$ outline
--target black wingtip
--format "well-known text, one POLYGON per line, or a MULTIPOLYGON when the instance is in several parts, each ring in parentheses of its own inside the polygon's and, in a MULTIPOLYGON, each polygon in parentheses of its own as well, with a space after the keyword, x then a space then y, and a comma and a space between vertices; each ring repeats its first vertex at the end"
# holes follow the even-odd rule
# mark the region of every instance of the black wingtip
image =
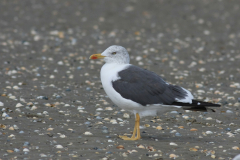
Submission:
POLYGON ((192 100, 192 101, 191 105, 190 103, 174 102, 170 105, 183 106, 199 107, 221 107, 221 105, 219 104, 215 104, 207 102, 200 101, 196 100, 192 100))
POLYGON ((202 106, 198 107, 200 106, 186 107, 186 106, 181 108, 184 110, 198 111, 205 112, 211 111, 212 112, 217 112, 215 110, 207 107, 202 106))

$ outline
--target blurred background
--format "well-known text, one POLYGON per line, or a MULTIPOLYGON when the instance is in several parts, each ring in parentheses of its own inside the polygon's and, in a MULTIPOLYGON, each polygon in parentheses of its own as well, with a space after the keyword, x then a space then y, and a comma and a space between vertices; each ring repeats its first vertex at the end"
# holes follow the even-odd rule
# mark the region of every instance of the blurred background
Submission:
POLYGON ((178 1, 168 1, 164 0, 150 1, 139 1, 135 0, 121 1, 110 1, 104 0, 96 1, 92 0, 86 1, 47 0, 41 1, 36 0, 24 1, 12 0, 14 1, 1 0, 0 5, 0 19, 1 35, 0 40, 8 44, 11 42, 14 47, 19 47, 19 53, 24 50, 23 45, 28 48, 27 52, 37 52, 38 55, 43 51, 51 53, 57 51, 62 53, 67 52, 77 52, 86 56, 95 50, 102 51, 107 47, 114 44, 121 45, 134 51, 133 53, 146 54, 150 52, 156 52, 160 54, 173 53, 179 53, 188 56, 197 53, 202 59, 201 54, 211 55, 216 52, 220 54, 230 54, 232 49, 237 45, 240 35, 239 30, 240 22, 238 21, 240 14, 238 1, 224 1, 220 0, 214 1, 205 0, 201 1, 190 1, 186 0, 178 1))

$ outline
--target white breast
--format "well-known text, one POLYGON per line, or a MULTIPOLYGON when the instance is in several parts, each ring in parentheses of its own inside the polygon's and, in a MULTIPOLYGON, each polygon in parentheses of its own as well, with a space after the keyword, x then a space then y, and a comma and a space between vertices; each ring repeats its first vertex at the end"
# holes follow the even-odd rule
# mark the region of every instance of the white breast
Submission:
POLYGON ((117 64, 112 63, 108 64, 105 64, 101 69, 101 81, 104 89, 106 93, 109 97, 117 106, 127 110, 132 111, 137 107, 142 107, 141 105, 137 103, 130 100, 124 98, 117 92, 116 92, 112 86, 112 81, 115 81, 119 79, 118 72, 128 67, 131 64, 117 64))

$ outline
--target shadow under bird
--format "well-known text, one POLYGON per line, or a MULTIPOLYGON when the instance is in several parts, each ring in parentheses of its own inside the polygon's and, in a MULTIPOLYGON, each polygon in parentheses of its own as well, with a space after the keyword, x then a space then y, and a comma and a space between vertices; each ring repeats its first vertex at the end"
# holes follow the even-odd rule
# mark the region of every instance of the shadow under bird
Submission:
POLYGON ((103 59, 106 63, 102 66, 101 71, 101 81, 104 89, 106 93, 113 102, 119 107, 125 110, 129 111, 135 115, 135 124, 132 136, 131 137, 123 136, 118 136, 124 140, 137 140, 141 138, 139 124, 140 126, 140 117, 149 116, 155 116, 159 113, 165 112, 168 110, 175 108, 181 108, 186 110, 203 111, 207 111, 209 107, 220 107, 220 105, 201 101, 195 100, 191 92, 182 87, 175 85, 170 84, 166 82, 158 75, 152 72, 133 65, 129 63, 130 61, 129 55, 126 49, 121 46, 113 45, 106 49, 103 53, 99 54, 94 54, 90 56, 90 59, 103 59))

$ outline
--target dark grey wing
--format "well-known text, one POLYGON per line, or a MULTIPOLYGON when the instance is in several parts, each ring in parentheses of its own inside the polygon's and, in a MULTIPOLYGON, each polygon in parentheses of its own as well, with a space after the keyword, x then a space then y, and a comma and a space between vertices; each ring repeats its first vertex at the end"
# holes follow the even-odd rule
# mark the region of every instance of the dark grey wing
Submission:
POLYGON ((118 73, 120 79, 117 80, 112 82, 112 85, 115 90, 124 98, 129 99, 144 106, 150 104, 163 104, 170 105, 174 102, 176 98, 179 99, 183 99, 187 96, 187 92, 182 89, 181 87, 169 84, 166 83, 161 77, 154 73, 144 69, 132 65, 124 70, 123 70, 118 73))

